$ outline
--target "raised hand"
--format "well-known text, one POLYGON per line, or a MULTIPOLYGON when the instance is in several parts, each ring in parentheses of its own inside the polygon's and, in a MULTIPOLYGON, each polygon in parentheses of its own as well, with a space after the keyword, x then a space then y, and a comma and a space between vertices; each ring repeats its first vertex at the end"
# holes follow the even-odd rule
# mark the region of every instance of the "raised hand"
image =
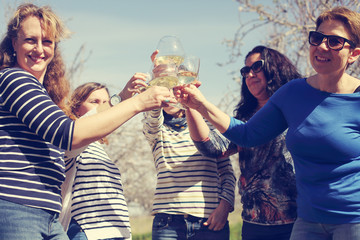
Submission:
POLYGON ((135 73, 127 83, 123 89, 119 94, 122 100, 126 100, 126 99, 130 98, 136 94, 141 92, 141 89, 148 87, 146 82, 148 78, 148 75, 144 73, 135 73))
POLYGON ((197 81, 193 84, 188 84, 181 86, 175 88, 177 89, 174 89, 174 94, 176 98, 179 102, 187 107, 192 108, 198 110, 207 101, 206 99, 198 88, 201 84, 201 82, 197 81))

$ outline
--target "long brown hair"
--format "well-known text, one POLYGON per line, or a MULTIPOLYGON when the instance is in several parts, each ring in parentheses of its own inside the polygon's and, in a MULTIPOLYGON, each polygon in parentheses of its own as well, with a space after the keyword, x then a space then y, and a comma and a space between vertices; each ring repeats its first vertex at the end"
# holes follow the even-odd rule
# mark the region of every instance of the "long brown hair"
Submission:
POLYGON ((7 32, 0 44, 0 70, 10 67, 14 67, 17 61, 14 55, 15 52, 12 44, 12 40, 17 38, 22 23, 28 16, 34 16, 39 18, 42 26, 48 35, 54 39, 55 43, 55 48, 54 57, 50 64, 48 65, 46 73, 44 77, 43 85, 54 102, 56 104, 68 114, 69 110, 66 104, 70 90, 70 85, 65 75, 65 65, 61 56, 58 45, 61 39, 66 38, 70 33, 62 22, 51 9, 49 6, 39 7, 33 4, 23 4, 18 7, 14 15, 10 20, 7 27, 7 32))
MULTIPOLYGON (((255 47, 246 55, 245 60, 250 56, 258 52, 265 63, 263 69, 263 71, 267 81, 267 85, 266 90, 269 96, 272 96, 280 87, 288 82, 293 79, 300 78, 301 76, 297 69, 287 57, 278 51, 274 49, 265 46, 259 45, 255 47)), ((246 82, 246 78, 242 77, 241 94, 241 98, 234 111, 234 114, 237 119, 248 120, 255 112, 258 106, 258 101, 250 92, 247 86, 246 82)))

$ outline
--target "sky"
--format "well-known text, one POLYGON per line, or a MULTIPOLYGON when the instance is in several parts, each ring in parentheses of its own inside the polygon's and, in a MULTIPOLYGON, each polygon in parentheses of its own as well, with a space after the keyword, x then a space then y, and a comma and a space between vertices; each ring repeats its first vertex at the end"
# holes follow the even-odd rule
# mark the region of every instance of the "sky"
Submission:
MULTIPOLYGON (((89 0, 36 0, 31 1, 39 6, 49 5, 53 10, 65 23, 72 33, 70 38, 62 41, 60 47, 67 66, 71 65, 80 47, 84 46, 83 58, 88 58, 81 73, 75 77, 74 87, 86 82, 92 81, 104 83, 109 87, 111 94, 118 93, 125 85, 132 75, 138 72, 148 72, 151 66, 150 55, 155 49, 160 38, 166 35, 175 35, 179 37, 187 54, 200 56, 200 65, 199 78, 203 84, 201 88, 204 95, 216 105, 230 89, 234 89, 238 86, 229 72, 239 70, 243 65, 243 59, 239 59, 236 63, 221 67, 216 64, 227 62, 229 51, 223 43, 224 39, 232 39, 239 25, 238 2, 231 0, 183 0, 179 1, 169 0, 105 0, 101 1, 89 0)), ((22 1, 7 0, 0 0, 0 27, 0 33, 2 37, 5 32, 9 14, 4 12, 7 6, 12 6, 14 10, 22 1)), ((246 53, 256 45, 256 39, 244 47, 246 53)))

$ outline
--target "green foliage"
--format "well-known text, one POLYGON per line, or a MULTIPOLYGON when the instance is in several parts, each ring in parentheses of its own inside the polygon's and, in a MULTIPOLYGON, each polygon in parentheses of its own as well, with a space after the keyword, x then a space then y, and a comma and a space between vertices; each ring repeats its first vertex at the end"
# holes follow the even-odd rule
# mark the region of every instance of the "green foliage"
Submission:
POLYGON ((134 240, 150 240, 152 239, 152 235, 151 232, 149 233, 143 234, 133 235, 132 238, 134 240))
POLYGON ((239 223, 232 225, 230 225, 230 240, 240 240, 242 239, 241 235, 242 231, 242 224, 240 221, 239 223))

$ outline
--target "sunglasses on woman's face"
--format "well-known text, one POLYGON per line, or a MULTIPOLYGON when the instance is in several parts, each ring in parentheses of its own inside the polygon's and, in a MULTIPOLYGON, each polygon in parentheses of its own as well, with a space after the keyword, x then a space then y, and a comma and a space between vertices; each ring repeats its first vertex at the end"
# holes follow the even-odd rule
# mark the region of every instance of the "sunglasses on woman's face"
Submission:
POLYGON ((240 74, 241 72, 242 77, 246 78, 252 69, 253 73, 257 73, 261 71, 264 65, 264 60, 261 59, 261 60, 255 62, 250 66, 246 66, 240 69, 240 74))
POLYGON ((340 51, 344 46, 346 42, 353 48, 357 47, 356 46, 355 43, 345 38, 335 35, 326 35, 319 32, 314 31, 310 31, 309 33, 309 37, 308 39, 310 44, 314 46, 318 46, 323 42, 324 38, 326 38, 326 42, 328 47, 333 50, 336 51, 340 51))

